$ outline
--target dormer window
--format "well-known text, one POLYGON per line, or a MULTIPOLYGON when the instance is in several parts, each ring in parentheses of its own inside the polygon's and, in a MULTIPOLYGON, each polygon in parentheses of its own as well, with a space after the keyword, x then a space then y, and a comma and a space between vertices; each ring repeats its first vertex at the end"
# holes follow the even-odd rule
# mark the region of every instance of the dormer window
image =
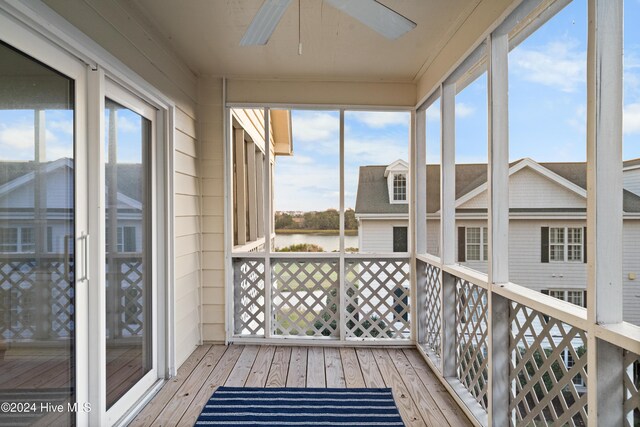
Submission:
POLYGON ((407 182, 405 174, 394 174, 393 179, 393 201, 407 201, 407 182))
POLYGON ((404 204, 408 203, 407 194, 408 182, 407 178, 409 170, 409 165, 405 160, 398 159, 386 167, 384 175, 387 181, 389 202, 392 204, 404 204))

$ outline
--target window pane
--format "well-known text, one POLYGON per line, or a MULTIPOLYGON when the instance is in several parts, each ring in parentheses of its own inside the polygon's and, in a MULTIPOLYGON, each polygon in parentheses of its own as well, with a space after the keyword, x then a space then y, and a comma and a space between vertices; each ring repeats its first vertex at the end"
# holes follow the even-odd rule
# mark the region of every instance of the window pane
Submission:
POLYGON ((405 178, 404 200, 398 200, 394 204, 394 178, 399 175, 408 176, 409 168, 408 146, 409 140, 410 116, 409 112, 351 111, 344 111, 345 127, 345 208, 355 208, 354 213, 358 223, 359 253, 393 253, 393 227, 407 227, 409 210, 407 201, 406 190, 408 184, 405 178), (392 215, 397 219, 388 219, 392 215))
MULTIPOLYGON (((339 224, 340 192, 340 117, 338 111, 322 111, 290 110, 294 152, 290 155, 276 154, 274 161, 274 174, 275 250, 287 252, 337 252, 340 248, 339 224)), ((357 247, 355 218, 351 216, 349 235, 345 242, 346 247, 357 247)), ((272 124, 275 126, 276 115, 280 110, 271 111, 272 124)))
POLYGON ((106 186, 106 250, 107 260, 106 283, 106 373, 107 407, 110 407, 144 376, 152 368, 151 333, 151 317, 150 248, 147 243, 150 238, 151 217, 150 206, 150 179, 151 122, 129 109, 107 98, 105 105, 106 136, 105 140, 106 156, 105 174, 106 186), (131 250, 131 234, 141 236, 140 244, 136 251, 131 250), (129 374, 122 375, 123 370, 129 374))
POLYGON ((0 425, 72 425, 75 414, 66 410, 67 403, 75 401, 75 302, 74 255, 72 246, 55 248, 54 253, 48 250, 48 229, 52 229, 56 240, 74 241, 75 219, 74 192, 75 85, 74 81, 0 42, 0 187, 6 190, 0 194, 0 334, 0 393, 3 401, 33 404, 38 410, 0 414, 0 425), (40 404, 63 405, 66 411, 55 414, 39 411, 40 404))

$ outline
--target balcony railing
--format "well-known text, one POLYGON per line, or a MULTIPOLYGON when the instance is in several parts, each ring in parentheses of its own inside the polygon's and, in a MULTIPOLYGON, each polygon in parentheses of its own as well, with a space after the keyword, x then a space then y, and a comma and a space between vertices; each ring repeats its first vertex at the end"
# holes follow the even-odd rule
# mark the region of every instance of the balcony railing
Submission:
MULTIPOLYGON (((502 287, 494 295, 508 299, 508 316, 495 320, 489 313, 488 303, 490 288, 485 275, 460 266, 441 265, 439 258, 418 255, 416 263, 418 298, 418 345, 434 370, 457 398, 482 425, 487 424, 491 408, 488 404, 489 382, 489 362, 495 358, 494 351, 506 351, 510 362, 507 367, 509 387, 504 396, 499 396, 494 390, 494 398, 508 399, 508 408, 511 425, 553 425, 586 426, 588 421, 587 397, 589 392, 587 382, 589 372, 587 355, 586 310, 514 284, 502 287), (489 333, 495 321, 501 322, 508 321, 509 338, 505 348, 489 343, 489 333), (455 301, 453 310, 441 309, 448 306, 446 301, 455 301)), ((601 338, 624 348, 625 357, 624 396, 625 425, 633 426, 640 422, 640 383, 638 379, 638 356, 632 352, 633 342, 602 331, 601 338)))
POLYGON ((235 254, 233 261, 234 283, 234 339, 259 338, 295 338, 349 341, 388 342, 409 341, 411 337, 410 318, 410 264, 407 255, 376 257, 369 255, 299 254, 282 253, 268 256, 253 254, 235 254))
MULTIPOLYGON (((74 291, 72 287, 74 265, 72 258, 66 265, 62 254, 49 254, 45 256, 36 256, 32 254, 11 254, 0 257, 0 340, 25 343, 35 341, 68 339, 73 333, 74 291)), ((110 307, 115 308, 107 313, 108 338, 133 338, 142 333, 144 319, 142 315, 143 295, 143 258, 141 253, 120 253, 107 256, 107 275, 111 270, 115 276, 107 281, 106 292, 110 307), (116 282, 119 286, 109 286, 116 282)))

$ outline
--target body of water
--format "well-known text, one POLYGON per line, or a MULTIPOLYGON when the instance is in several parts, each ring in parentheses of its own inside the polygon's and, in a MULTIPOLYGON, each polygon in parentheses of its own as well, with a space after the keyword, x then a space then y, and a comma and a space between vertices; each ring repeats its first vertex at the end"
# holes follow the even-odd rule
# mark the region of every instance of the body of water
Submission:
MULTIPOLYGON (((296 244, 315 244, 323 248, 327 252, 339 251, 340 237, 336 235, 303 234, 276 234, 275 241, 275 248, 281 248, 296 244)), ((358 248, 358 235, 355 236, 345 236, 345 248, 353 247, 358 248)))

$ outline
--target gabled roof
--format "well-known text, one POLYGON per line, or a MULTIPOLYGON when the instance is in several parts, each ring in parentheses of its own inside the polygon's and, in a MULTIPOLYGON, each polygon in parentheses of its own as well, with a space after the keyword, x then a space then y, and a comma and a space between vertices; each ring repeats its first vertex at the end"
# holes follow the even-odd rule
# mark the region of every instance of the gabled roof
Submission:
MULTIPOLYGON (((141 175, 142 164, 118 164, 118 186, 119 200, 135 207, 139 207, 143 197, 142 193, 142 189, 138 182, 141 175)), ((0 162, 0 195, 7 193, 33 180, 35 175, 36 163, 32 161, 24 162, 0 162)), ((45 173, 51 173, 65 166, 71 172, 73 169, 73 161, 68 158, 61 158, 54 161, 47 162, 42 164, 43 169, 45 173)), ((108 165, 107 170, 107 177, 110 171, 108 165)))
POLYGON ((385 179, 389 174, 391 172, 408 172, 409 168, 409 164, 405 161, 401 159, 398 159, 386 167, 384 174, 385 179))
MULTIPOLYGON (((355 209, 356 214, 393 214, 408 213, 408 205, 389 204, 386 180, 384 176, 385 166, 361 166, 355 209)), ((530 167, 561 185, 579 194, 586 192, 586 162, 548 162, 538 163, 530 159, 521 159, 510 163, 510 169, 514 172, 525 167, 530 167)), ((456 164, 456 200, 460 200, 464 196, 473 192, 480 193, 482 188, 487 186, 487 164, 456 164)), ((427 213, 436 213, 440 208, 440 165, 427 165, 427 213)), ((634 213, 640 213, 640 197, 624 189, 623 196, 623 208, 625 212, 634 213)))

